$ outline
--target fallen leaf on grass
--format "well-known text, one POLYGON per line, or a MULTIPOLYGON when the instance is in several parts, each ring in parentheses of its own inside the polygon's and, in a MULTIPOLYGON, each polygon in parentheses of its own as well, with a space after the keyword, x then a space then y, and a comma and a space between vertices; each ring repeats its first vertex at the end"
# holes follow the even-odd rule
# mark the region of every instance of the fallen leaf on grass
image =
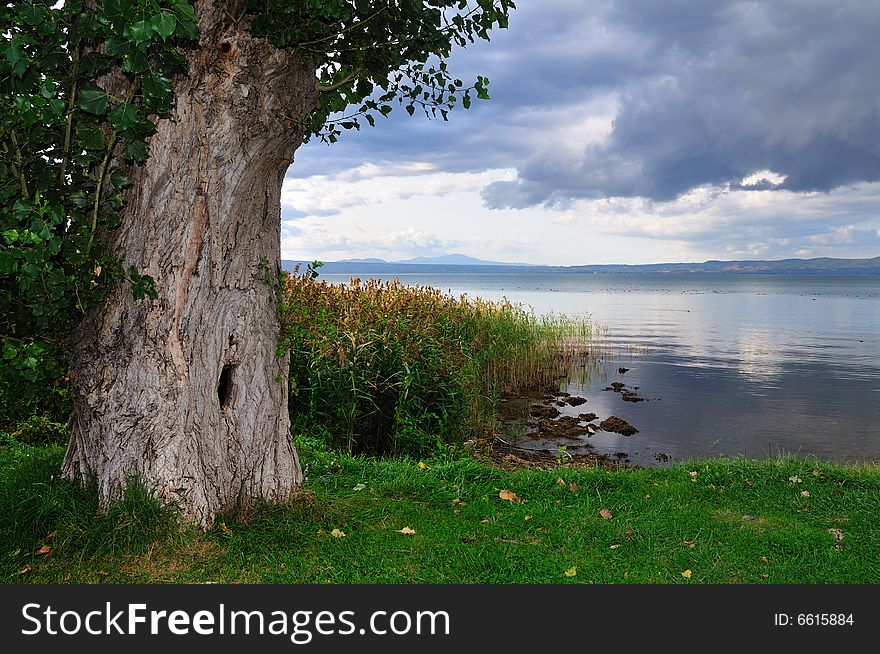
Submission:
POLYGON ((569 487, 572 492, 577 492, 578 488, 578 485, 575 483, 573 482, 569 484, 569 487))
POLYGON ((576 576, 577 572, 577 567, 575 566, 570 567, 572 568, 567 569, 563 574, 567 577, 572 577, 576 576))
POLYGON ((692 482, 696 482, 697 480, 698 472, 696 471, 690 471, 689 474, 692 482))
POLYGON ((844 533, 840 529, 834 528, 829 528, 828 531, 837 541, 842 541, 844 538, 844 533))
POLYGON ((692 576, 692 570, 688 569, 681 572, 681 576, 689 580, 692 576))
POLYGON ((812 472, 813 476, 817 478, 822 476, 822 472, 821 471, 817 469, 813 469, 812 472))
POLYGON ((479 522, 482 524, 489 524, 489 519, 484 519, 479 522))
POLYGON ((810 497, 810 492, 806 490, 802 490, 801 493, 800 493, 802 497, 806 498, 810 497))
POLYGON ((454 514, 459 515, 461 513, 460 509, 454 509, 454 514))
POLYGON ((229 537, 233 536, 233 532, 226 524, 226 523, 221 521, 218 525, 219 528, 221 532, 225 535, 229 537))
POLYGON ((524 521, 526 521, 531 520, 533 516, 529 515, 525 515, 524 517, 524 521))
POLYGON ((610 544, 610 549, 618 549, 620 546, 620 544, 612 544, 611 546, 610 544))
POLYGON ((102 570, 101 570, 97 572, 98 576, 103 577, 108 577, 110 573, 106 571, 102 570))
POLYGON ((412 535, 417 534, 415 530, 407 526, 406 526, 397 532, 406 535, 412 535))
POLYGON ((500 490, 499 493, 499 498, 503 500, 518 504, 520 504, 524 501, 516 495, 513 491, 507 490, 500 490))
POLYGON ((331 536, 335 538, 342 538, 346 537, 346 534, 341 530, 337 528, 334 528, 330 533, 331 536))
POLYGON ((360 491, 366 489, 366 485, 363 483, 358 483, 358 484, 354 486, 352 490, 356 491, 360 491))
POLYGON ((424 470, 428 468, 428 467, 424 462, 420 461, 418 464, 419 469, 424 470))
POLYGON ((789 477, 789 481, 793 484, 798 484, 802 482, 802 479, 795 475, 789 477))
POLYGON ((456 498, 452 500, 451 505, 454 506, 462 506, 466 503, 459 498, 456 498))
POLYGON ((612 513, 609 509, 605 508, 601 508, 599 511, 599 515, 604 519, 609 519, 613 517, 612 513))
POLYGON ((695 548, 696 546, 694 541, 688 541, 686 540, 682 542, 682 544, 687 546, 690 548, 695 548))
POLYGON ((563 487, 567 484, 566 483, 561 477, 558 477, 555 482, 557 486, 563 487))
POLYGON ((763 562, 769 564, 769 560, 768 557, 764 556, 761 556, 760 559, 763 562))
POLYGON ((30 565, 26 565, 25 567, 19 570, 16 574, 19 576, 26 574, 32 570, 30 569, 32 569, 30 565))
POLYGON ((48 545, 44 545, 37 550, 36 550, 35 554, 38 555, 45 555, 50 553, 51 549, 48 545))

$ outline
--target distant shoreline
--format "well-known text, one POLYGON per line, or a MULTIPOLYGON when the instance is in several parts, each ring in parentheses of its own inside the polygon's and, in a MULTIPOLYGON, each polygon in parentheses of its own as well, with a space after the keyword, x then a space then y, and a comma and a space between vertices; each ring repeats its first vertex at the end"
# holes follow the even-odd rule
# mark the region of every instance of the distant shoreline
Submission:
MULTIPOLYGON (((635 264, 599 264, 576 266, 562 266, 495 264, 407 263, 375 262, 327 262, 319 269, 322 274, 496 274, 513 273, 600 274, 681 274, 808 276, 880 276, 880 256, 872 259, 815 259, 805 260, 795 259, 776 261, 709 261, 701 263, 635 264)), ((307 263, 291 260, 282 260, 282 268, 290 273, 298 263, 303 270, 307 263)))

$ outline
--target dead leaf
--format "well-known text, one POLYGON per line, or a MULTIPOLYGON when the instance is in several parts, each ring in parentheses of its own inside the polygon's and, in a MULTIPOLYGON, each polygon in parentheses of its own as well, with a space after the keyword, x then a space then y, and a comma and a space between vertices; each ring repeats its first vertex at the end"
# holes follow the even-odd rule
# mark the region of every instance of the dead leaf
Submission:
POLYGON ((681 576, 689 580, 692 576, 692 570, 688 569, 681 572, 681 576))
POLYGON ((698 472, 696 471, 690 471, 689 474, 692 482, 696 482, 697 480, 698 472))
POLYGON ((484 519, 480 521, 482 525, 483 524, 488 524, 490 521, 488 519, 484 519))
POLYGON ((458 515, 462 512, 461 511, 460 509, 454 509, 454 514, 458 515))
POLYGON ((462 506, 466 503, 459 498, 456 498, 452 500, 451 505, 454 506, 462 506))
POLYGON ((225 522, 221 521, 218 525, 219 528, 223 534, 229 537, 233 536, 233 531, 227 526, 225 522))
POLYGON ((102 570, 101 570, 97 572, 98 576, 102 577, 106 577, 109 576, 110 573, 106 571, 102 570))
POLYGON ((412 535, 417 534, 415 530, 407 526, 406 526, 397 532, 406 535, 412 535))
POLYGON ((802 490, 800 494, 801 494, 802 497, 806 498, 810 497, 810 492, 807 490, 802 490))
POLYGON ((817 469, 813 469, 812 472, 813 476, 817 478, 822 476, 822 472, 821 471, 817 469))
POLYGON ((346 534, 341 530, 337 528, 334 528, 330 533, 331 536, 335 538, 342 538, 346 537, 346 534))
POLYGON ((35 555, 46 555, 50 553, 51 549, 48 545, 44 545, 37 550, 36 549, 35 555))
POLYGON ((577 492, 578 488, 578 485, 575 483, 573 482, 569 484, 569 487, 572 492, 577 492))
POLYGON ((793 484, 798 484, 802 482, 802 479, 795 475, 789 477, 789 481, 793 484))
POLYGON ((567 577, 572 577, 576 576, 577 572, 577 567, 575 566, 570 567, 572 568, 567 569, 563 574, 567 577))
POLYGON ((365 489, 367 485, 363 483, 359 483, 354 486, 352 490, 356 491, 360 491, 365 489))
POLYGON ((694 541, 688 541, 686 540, 682 542, 682 544, 687 546, 690 548, 695 548, 696 546, 694 541))
POLYGON ((763 562, 767 564, 769 564, 769 560, 768 557, 764 556, 761 556, 760 559, 763 562))
POLYGON ((525 515, 527 516, 524 516, 524 521, 526 521, 531 520, 533 516, 529 515, 525 515))
POLYGON ((599 511, 599 515, 604 519, 609 519, 613 517, 612 513, 609 509, 605 508, 601 508, 599 511))
POLYGON ((651 498, 651 495, 650 494, 646 494, 644 497, 645 500, 646 498, 646 500, 651 498))
POLYGON ((566 484, 566 482, 560 477, 558 477, 555 483, 559 486, 564 487, 566 484))
POLYGON ((32 569, 30 565, 26 565, 26 566, 19 570, 16 574, 19 576, 26 574, 32 570, 30 569, 32 569))
POLYGON ((424 470, 428 468, 428 467, 424 462, 420 461, 418 464, 419 469, 424 470))
POLYGON ((834 528, 829 528, 828 531, 837 541, 842 541, 844 538, 844 533, 840 529, 834 528))
POLYGON ((610 549, 618 549, 620 546, 620 544, 612 544, 611 546, 610 544, 610 549))
POLYGON ((516 495, 513 491, 507 490, 500 490, 499 493, 499 498, 503 500, 518 504, 523 503, 523 500, 516 495))

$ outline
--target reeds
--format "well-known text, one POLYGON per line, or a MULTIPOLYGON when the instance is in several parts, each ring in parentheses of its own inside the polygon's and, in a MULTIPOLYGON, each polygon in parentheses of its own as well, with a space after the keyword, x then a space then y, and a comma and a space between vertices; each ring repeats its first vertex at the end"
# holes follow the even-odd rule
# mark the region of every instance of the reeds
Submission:
POLYGON ((428 286, 410 287, 401 283, 353 279, 346 285, 334 285, 302 275, 288 275, 285 281, 282 314, 285 342, 291 353, 289 406, 295 429, 324 436, 331 446, 355 453, 421 455, 443 445, 475 436, 493 425, 497 398, 502 394, 553 388, 574 367, 587 365, 598 330, 588 321, 574 321, 561 316, 541 317, 507 301, 495 302, 463 296, 457 298, 428 286))

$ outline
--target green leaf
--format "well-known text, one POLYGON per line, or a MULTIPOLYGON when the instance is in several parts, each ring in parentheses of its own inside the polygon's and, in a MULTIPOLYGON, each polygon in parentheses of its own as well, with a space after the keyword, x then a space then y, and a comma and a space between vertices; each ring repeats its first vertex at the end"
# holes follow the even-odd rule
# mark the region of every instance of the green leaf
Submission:
POLYGON ((138 113, 136 107, 127 103, 123 103, 115 108, 108 114, 108 118, 116 131, 122 131, 131 127, 138 122, 138 113))
POLYGON ((161 36, 163 41, 170 37, 173 33, 177 23, 177 20, 173 14, 167 13, 162 13, 157 15, 152 16, 150 20, 150 24, 155 32, 161 36))
POLYGON ((110 179, 111 183, 116 189, 121 190, 132 186, 133 182, 124 172, 117 168, 113 168, 110 175, 110 179))
POLYGON ((162 99, 171 94, 171 79, 158 75, 145 75, 142 80, 142 87, 145 94, 162 99))
POLYGON ((142 21, 138 21, 129 25, 128 30, 131 38, 137 45, 145 42, 151 38, 153 31, 151 24, 143 20, 142 21))
POLYGON ((77 127, 77 135, 80 144, 84 149, 100 150, 106 147, 102 130, 97 127, 91 126, 83 126, 81 125, 77 127))
POLYGON ((89 84, 80 89, 78 96, 77 105, 83 110, 93 114, 100 115, 106 113, 108 102, 108 97, 106 91, 94 84, 89 84))
POLYGON ((124 150, 123 155, 126 158, 138 162, 142 162, 146 160, 147 156, 147 145, 145 141, 141 140, 137 140, 128 144, 124 150))

